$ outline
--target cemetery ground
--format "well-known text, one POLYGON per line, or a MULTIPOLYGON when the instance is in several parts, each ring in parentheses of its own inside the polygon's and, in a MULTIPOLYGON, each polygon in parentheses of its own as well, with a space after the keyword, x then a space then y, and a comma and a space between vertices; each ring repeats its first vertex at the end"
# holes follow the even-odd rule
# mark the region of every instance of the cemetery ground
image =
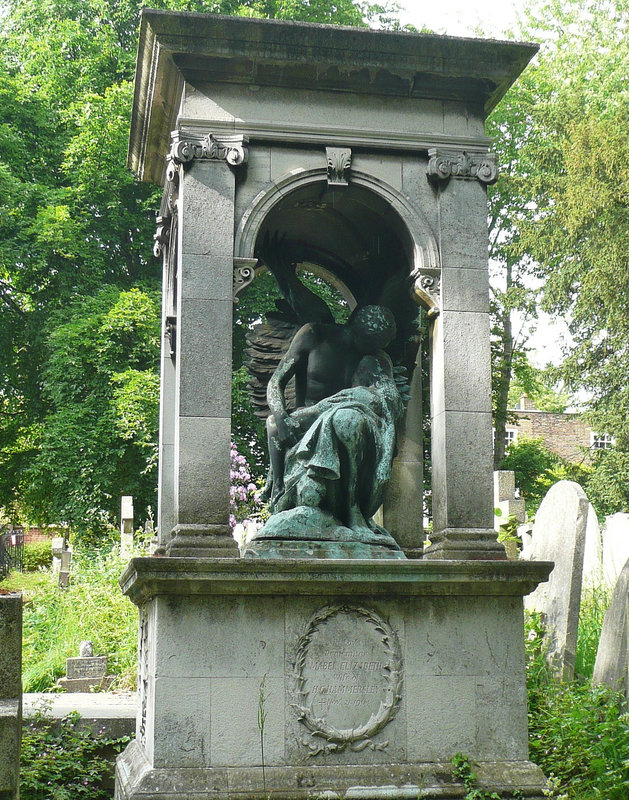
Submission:
MULTIPOLYGON (((531 758, 552 778, 549 796, 569 800, 626 800, 629 796, 629 721, 624 696, 604 686, 593 688, 590 683, 603 618, 611 593, 601 588, 584 591, 580 618, 575 680, 561 683, 552 677, 544 659, 540 621, 536 615, 527 615, 526 632, 527 672, 531 758)), ((98 547, 76 546, 69 586, 61 588, 45 553, 32 550, 25 558, 32 571, 11 574, 0 585, 0 589, 23 592, 24 609, 23 636, 23 680, 25 693, 50 691, 65 672, 65 658, 76 655, 82 639, 92 639, 95 654, 108 656, 108 672, 115 676, 113 691, 135 689, 137 610, 121 593, 117 581, 125 563, 119 555, 119 543, 112 539, 98 547)), ((82 729, 76 714, 54 725, 43 709, 38 718, 25 721, 22 747, 21 800, 64 800, 77 797, 112 798, 113 756, 125 746, 127 739, 113 739, 82 729)), ((468 800, 490 800, 468 780, 468 800)), ((463 781, 465 768, 459 768, 463 781)))

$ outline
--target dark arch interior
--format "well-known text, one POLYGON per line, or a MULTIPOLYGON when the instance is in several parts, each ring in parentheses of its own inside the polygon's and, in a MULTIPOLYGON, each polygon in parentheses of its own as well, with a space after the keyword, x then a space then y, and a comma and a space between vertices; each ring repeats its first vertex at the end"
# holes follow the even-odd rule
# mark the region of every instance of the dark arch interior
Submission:
MULTIPOLYGON (((384 198, 359 185, 333 186, 322 180, 291 191, 271 209, 260 228, 256 242, 256 258, 261 256, 264 241, 276 241, 285 260, 322 267, 328 275, 335 276, 351 293, 359 306, 378 302, 391 308, 395 313, 399 330, 396 349, 408 350, 403 344, 416 332, 418 308, 410 296, 410 277, 413 261, 413 243, 404 222, 395 210, 384 198)), ((404 361, 407 354, 398 353, 404 361)))

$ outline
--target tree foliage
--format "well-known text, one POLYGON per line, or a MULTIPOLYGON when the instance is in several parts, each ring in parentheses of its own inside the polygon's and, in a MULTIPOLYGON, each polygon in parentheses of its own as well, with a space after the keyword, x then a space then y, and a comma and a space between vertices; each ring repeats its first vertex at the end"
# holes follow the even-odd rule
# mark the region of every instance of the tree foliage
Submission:
POLYGON ((154 501, 155 475, 157 352, 155 297, 161 270, 151 253, 155 211, 159 205, 160 188, 139 184, 125 166, 139 19, 141 7, 359 25, 394 26, 395 5, 343 0, 114 0, 4 0, 0 17, 0 305, 3 323, 0 327, 0 506, 34 520, 66 520, 81 531, 99 525, 116 512, 118 494, 134 493, 139 514, 154 501))
MULTIPOLYGON (((531 5, 516 36, 541 43, 540 53, 494 115, 493 124, 505 143, 505 170, 492 201, 493 217, 502 221, 494 241, 506 269, 516 262, 544 309, 567 320, 573 342, 558 373, 569 390, 585 392, 591 397, 589 419, 594 428, 615 435, 618 466, 626 461, 620 454, 629 453, 629 317, 626 312, 629 301, 629 141, 626 134, 629 118, 628 86, 629 66, 629 5, 626 0, 539 0, 531 5)), ((527 312, 528 298, 516 284, 510 298, 527 312)), ((502 348, 502 381, 511 369, 508 348, 502 348)), ((501 324, 502 343, 509 339, 507 328, 501 324)), ((615 497, 625 510, 626 502, 618 491, 615 497)), ((508 287, 502 309, 509 307, 508 287)), ((497 423, 505 408, 497 406, 497 423)), ((498 380, 498 394, 505 396, 498 380)))

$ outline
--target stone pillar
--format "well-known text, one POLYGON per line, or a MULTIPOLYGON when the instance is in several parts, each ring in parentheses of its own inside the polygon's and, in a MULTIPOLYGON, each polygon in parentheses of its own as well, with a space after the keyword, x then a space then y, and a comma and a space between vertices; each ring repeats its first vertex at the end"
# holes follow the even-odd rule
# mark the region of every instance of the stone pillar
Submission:
POLYGON ((173 168, 168 175, 157 223, 154 250, 155 257, 163 256, 162 285, 162 333, 160 379, 159 459, 158 464, 157 551, 163 550, 170 540, 175 523, 174 490, 175 475, 174 468, 175 404, 176 374, 174 355, 176 308, 175 290, 178 255, 178 224, 177 201, 179 171, 173 168))
POLYGON ((498 543, 493 528, 493 487, 490 337, 486 184, 496 179, 496 169, 490 157, 470 157, 465 154, 446 156, 431 150, 428 171, 428 178, 435 184, 439 213, 439 243, 441 255, 441 308, 433 323, 431 339, 431 420, 432 442, 433 532, 426 556, 433 558, 464 559, 505 558, 504 547, 498 543))
POLYGON ((167 544, 168 555, 204 557, 239 556, 229 525, 229 468, 231 425, 231 385, 233 282, 233 251, 235 176, 232 167, 247 159, 242 141, 218 142, 212 135, 186 137, 181 133, 176 136, 170 156, 170 171, 178 171, 178 256, 176 286, 176 317, 174 324, 175 381, 174 392, 174 518, 173 537, 167 544))
POLYGON ((391 477, 382 511, 382 526, 389 531, 403 550, 407 558, 421 558, 423 553, 423 453, 421 352, 418 350, 415 367, 411 376, 409 404, 398 437, 398 453, 393 463, 391 477))
POLYGON ((19 771, 21 732, 22 700, 21 672, 22 656, 22 596, 18 594, 0 595, 0 776, 0 800, 19 800, 19 771))

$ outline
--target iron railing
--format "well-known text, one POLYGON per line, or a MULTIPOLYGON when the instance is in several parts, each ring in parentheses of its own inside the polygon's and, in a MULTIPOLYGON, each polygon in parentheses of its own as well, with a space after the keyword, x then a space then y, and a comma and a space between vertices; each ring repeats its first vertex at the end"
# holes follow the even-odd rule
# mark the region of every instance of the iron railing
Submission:
POLYGON ((5 529, 0 532, 0 578, 5 578, 10 570, 23 571, 24 531, 22 528, 5 529))

